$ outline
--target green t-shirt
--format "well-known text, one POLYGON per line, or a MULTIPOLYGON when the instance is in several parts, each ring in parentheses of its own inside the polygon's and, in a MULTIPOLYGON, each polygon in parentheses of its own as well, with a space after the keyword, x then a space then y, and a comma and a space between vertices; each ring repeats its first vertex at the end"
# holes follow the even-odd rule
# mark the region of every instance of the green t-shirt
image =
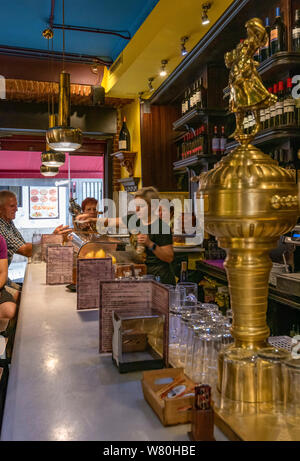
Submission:
MULTIPOLYGON (((123 222, 127 225, 129 232, 133 234, 140 233, 149 235, 150 240, 160 246, 173 245, 173 239, 169 225, 159 218, 150 224, 144 225, 136 215, 128 215, 123 218, 123 222)), ((146 248, 146 259, 145 263, 147 266, 147 273, 160 277, 160 282, 168 284, 175 284, 175 277, 172 265, 159 259, 150 249, 146 248)))

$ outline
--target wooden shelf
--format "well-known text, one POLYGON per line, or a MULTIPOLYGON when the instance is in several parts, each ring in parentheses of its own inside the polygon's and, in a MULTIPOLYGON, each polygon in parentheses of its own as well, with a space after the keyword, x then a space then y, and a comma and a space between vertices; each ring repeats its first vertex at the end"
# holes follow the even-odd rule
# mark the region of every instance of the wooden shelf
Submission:
POLYGON ((299 71, 300 63, 300 52, 292 52, 282 51, 284 52, 279 52, 265 60, 258 66, 258 70, 260 74, 264 80, 272 79, 276 79, 276 77, 278 81, 278 76, 282 71, 287 72, 291 72, 295 70, 299 71))
MULTIPOLYGON (((283 52, 279 52, 265 60, 258 66, 258 70, 263 80, 279 80, 279 78, 283 72, 287 73, 288 72, 299 71, 300 65, 300 52, 289 52, 285 51, 283 52)), ((228 98, 231 92, 228 85, 223 91, 223 99, 228 98)))
POLYGON ((130 177, 133 177, 134 171, 134 164, 137 153, 138 152, 124 151, 117 151, 119 152, 112 153, 111 156, 118 159, 121 163, 121 166, 125 167, 130 177))
POLYGON ((201 155, 197 154, 178 161, 173 163, 173 170, 175 171, 186 170, 186 168, 191 168, 197 166, 205 165, 209 164, 211 165, 217 162, 218 160, 217 156, 201 155))
POLYGON ((130 178, 126 178, 118 179, 118 183, 122 184, 126 192, 133 192, 137 191, 138 188, 138 184, 140 180, 140 178, 136 177, 128 177, 130 178))
POLYGON ((203 120, 207 120, 207 118, 212 117, 222 117, 227 115, 226 111, 222 109, 191 109, 188 113, 184 114, 181 118, 174 122, 173 123, 173 131, 186 131, 190 128, 197 127, 203 120))
MULTIPOLYGON (((252 143, 253 145, 268 144, 276 144, 278 140, 282 139, 295 138, 295 137, 300 138, 300 129, 296 126, 282 126, 284 127, 266 129, 261 131, 256 137, 252 143)), ((234 141, 235 142, 228 143, 226 147, 226 154, 233 149, 238 146, 238 142, 234 141)))

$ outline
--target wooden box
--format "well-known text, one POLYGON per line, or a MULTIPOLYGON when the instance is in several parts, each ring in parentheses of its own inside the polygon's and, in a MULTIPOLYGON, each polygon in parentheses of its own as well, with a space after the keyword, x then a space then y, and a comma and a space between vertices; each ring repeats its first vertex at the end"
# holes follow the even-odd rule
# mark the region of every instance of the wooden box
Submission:
POLYGON ((166 369, 149 371, 143 372, 142 386, 144 397, 157 415, 164 426, 190 423, 192 420, 192 409, 194 402, 194 389, 195 383, 186 376, 182 368, 168 368, 166 369), (166 387, 166 383, 159 383, 159 381, 165 380, 168 378, 174 379, 173 380, 182 378, 192 389, 187 396, 179 397, 175 399, 160 398, 160 391, 162 392, 166 387))

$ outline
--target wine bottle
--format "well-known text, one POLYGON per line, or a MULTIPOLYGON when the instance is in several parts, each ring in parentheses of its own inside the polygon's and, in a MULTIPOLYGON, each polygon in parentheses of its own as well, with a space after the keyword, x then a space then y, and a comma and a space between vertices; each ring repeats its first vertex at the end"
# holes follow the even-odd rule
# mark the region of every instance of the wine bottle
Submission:
MULTIPOLYGON (((270 126, 271 128, 276 126, 276 103, 274 103, 270 108, 270 126)), ((275 83, 273 86, 273 93, 276 97, 277 95, 278 89, 278 85, 275 83)))
POLYGON ((200 95, 201 107, 202 109, 207 108, 207 90, 204 86, 203 83, 203 79, 204 78, 200 77, 199 82, 199 89, 201 96, 200 95))
POLYGON ((181 263, 180 278, 180 282, 186 282, 187 280, 187 263, 186 261, 182 261, 181 263))
POLYGON ((122 151, 130 151, 130 135, 127 126, 126 121, 126 117, 124 117, 122 127, 119 136, 119 150, 122 151))
MULTIPOLYGON (((271 124, 270 125, 271 116, 271 112, 270 107, 266 107, 268 108, 265 108, 265 129, 266 129, 270 128, 271 124)), ((273 88, 271 87, 268 88, 269 93, 273 93, 273 88)))
POLYGON ((284 105, 284 86, 283 81, 279 81, 278 84, 278 99, 276 103, 276 113, 275 126, 281 126, 283 125, 284 105))
POLYGON ((218 130, 217 126, 214 126, 214 134, 212 140, 212 152, 215 156, 216 155, 219 153, 220 149, 220 139, 218 135, 218 130))
POLYGON ((227 140, 225 136, 225 128, 223 125, 221 128, 220 146, 220 154, 223 155, 224 155, 226 148, 226 144, 227 140))
POLYGON ((283 104, 284 104, 284 124, 287 125, 295 125, 295 101, 291 94, 292 92, 292 79, 288 77, 287 81, 287 85, 286 92, 283 104))
POLYGON ((185 114, 187 110, 186 111, 187 97, 187 91, 185 91, 184 98, 182 102, 182 115, 184 115, 185 114))
POLYGON ((270 31, 271 29, 270 24, 268 16, 265 20, 265 27, 268 37, 267 41, 264 46, 260 48, 260 61, 262 62, 270 56, 270 31))
POLYGON ((286 41, 285 36, 286 32, 284 23, 282 21, 280 14, 280 7, 276 7, 276 16, 275 21, 271 29, 270 35, 271 55, 273 55, 278 52, 283 51, 285 51, 285 43, 286 41))
POLYGON ((265 109, 261 109, 260 112, 260 116, 261 130, 265 129, 265 109))
POLYGON ((300 52, 300 11, 298 8, 295 12, 295 22, 294 26, 292 30, 292 45, 293 51, 300 52))

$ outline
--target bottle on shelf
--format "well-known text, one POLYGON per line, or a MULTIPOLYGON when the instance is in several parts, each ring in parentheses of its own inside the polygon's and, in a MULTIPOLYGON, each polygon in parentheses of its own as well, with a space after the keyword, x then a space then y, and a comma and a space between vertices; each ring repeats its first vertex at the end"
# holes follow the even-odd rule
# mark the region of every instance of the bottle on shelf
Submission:
POLYGON ((270 54, 270 31, 271 29, 270 24, 268 16, 265 20, 265 28, 267 32, 268 37, 267 41, 264 46, 260 48, 260 62, 262 62, 268 58, 269 58, 270 54))
MULTIPOLYGON (((269 107, 265 108, 265 118, 264 129, 267 129, 271 127, 270 120, 271 122, 271 109, 272 108, 269 107)), ((273 93, 273 87, 269 87, 268 89, 269 93, 273 93)))
POLYGON ((187 111, 187 89, 184 94, 184 98, 182 102, 182 115, 184 115, 187 111))
POLYGON ((284 124, 292 126, 295 125, 295 100, 292 96, 292 79, 288 77, 287 82, 287 86, 285 95, 283 103, 284 107, 283 109, 284 111, 284 124))
POLYGON ((190 100, 190 110, 192 110, 194 108, 195 104, 195 87, 194 83, 191 87, 190 100))
POLYGON ((129 131, 127 127, 126 121, 126 117, 124 117, 123 122, 119 136, 119 150, 122 151, 130 151, 130 135, 129 131))
POLYGON ((282 126, 284 123, 284 85, 283 81, 279 81, 278 84, 278 99, 276 103, 276 113, 275 126, 282 126))
POLYGON ((292 148, 287 151, 286 158, 286 163, 285 168, 288 169, 296 170, 295 164, 294 161, 294 156, 292 148))
POLYGON ((265 127, 265 109, 261 109, 260 112, 260 117, 261 129, 262 131, 265 127))
POLYGON ((218 155, 220 151, 220 138, 218 134, 218 127, 216 126, 214 126, 214 131, 212 139, 212 152, 214 155, 218 155))
POLYGON ((280 9, 280 7, 276 7, 276 16, 275 21, 271 29, 270 33, 270 37, 271 55, 273 55, 278 52, 283 51, 285 51, 286 47, 286 29, 284 24, 281 18, 280 9))
POLYGON ((292 47, 293 51, 300 52, 300 11, 298 8, 295 12, 295 22, 294 26, 292 30, 292 47))
POLYGON ((180 282, 186 282, 187 280, 187 263, 186 261, 182 261, 181 263, 180 278, 180 282))
POLYGON ((226 149, 227 139, 225 135, 225 127, 223 126, 221 126, 221 130, 220 145, 220 154, 223 155, 224 155, 226 149))
MULTIPOLYGON (((276 103, 274 103, 270 108, 270 124, 269 122, 270 128, 272 128, 276 126, 276 103)), ((277 96, 278 88, 278 86, 276 82, 273 86, 273 93, 276 97, 277 96)))
POLYGON ((203 79, 204 78, 200 77, 199 82, 200 101, 201 108, 203 109, 207 108, 207 91, 203 84, 203 79))

